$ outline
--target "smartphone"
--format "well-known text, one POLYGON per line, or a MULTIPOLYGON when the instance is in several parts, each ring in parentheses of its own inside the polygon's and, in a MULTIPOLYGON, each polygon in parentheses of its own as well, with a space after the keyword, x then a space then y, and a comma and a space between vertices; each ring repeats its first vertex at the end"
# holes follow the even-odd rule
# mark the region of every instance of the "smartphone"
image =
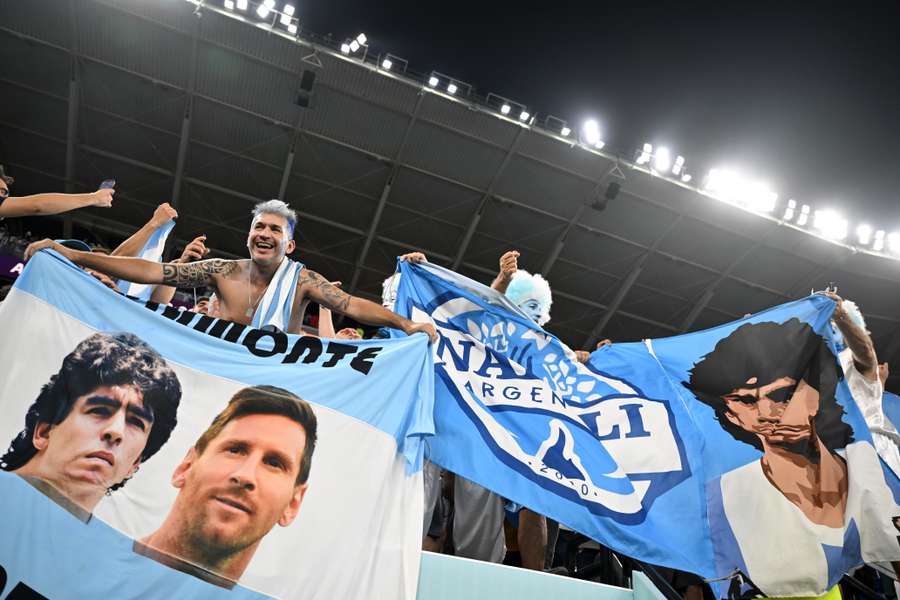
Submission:
POLYGON ((108 179, 106 180, 105 180, 100 184, 99 189, 110 189, 114 188, 116 184, 116 180, 114 179, 108 179))

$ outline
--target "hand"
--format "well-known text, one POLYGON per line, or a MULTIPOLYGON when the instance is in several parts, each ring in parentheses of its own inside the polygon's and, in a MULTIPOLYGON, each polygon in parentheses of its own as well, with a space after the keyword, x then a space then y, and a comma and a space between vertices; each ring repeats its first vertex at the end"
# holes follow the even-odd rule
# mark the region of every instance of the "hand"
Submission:
POLYGON ((427 263, 428 261, 424 253, 418 252, 411 252, 403 255, 399 257, 399 260, 408 262, 413 263, 427 263))
POLYGON ((887 362, 878 365, 878 376, 881 381, 883 387, 886 383, 889 376, 889 366, 887 362))
POLYGON ((179 260, 182 263, 187 263, 200 260, 208 254, 209 250, 205 245, 206 235, 201 235, 196 238, 186 246, 179 260))
POLYGON ((826 290, 827 291, 817 292, 817 293, 825 296, 836 302, 836 306, 831 318, 839 321, 847 317, 846 311, 844 310, 843 303, 843 299, 834 292, 826 290))
POLYGON ((575 352, 576 360, 580 363, 587 363, 591 355, 587 352, 582 350, 577 350, 573 352, 575 352))
POLYGON ((177 211, 167 203, 163 203, 156 208, 151 218, 150 223, 156 228, 161 227, 173 219, 178 217, 177 211))
POLYGON ((44 239, 30 244, 26 249, 24 255, 24 260, 27 261, 36 253, 41 250, 48 248, 55 250, 67 258, 71 259, 71 250, 49 239, 44 239))
POLYGON ((433 343, 437 342, 438 338, 434 325, 430 323, 418 323, 408 320, 407 319, 403 327, 403 331, 408 335, 412 335, 419 332, 425 332, 429 337, 431 342, 433 343))
POLYGON ((499 261, 500 267, 500 273, 501 277, 507 280, 511 279, 513 275, 517 270, 517 259, 520 254, 518 251, 512 250, 507 252, 502 255, 499 261))
POLYGON ((611 346, 613 342, 609 338, 601 340, 598 344, 597 343, 596 350, 598 350, 606 346, 611 346))
POLYGON ((116 284, 111 278, 104 274, 99 272, 88 269, 85 269, 86 272, 98 280, 104 285, 109 288, 115 291, 118 291, 118 288, 116 284))
POLYGON ((107 208, 112 206, 113 197, 115 190, 111 188, 104 188, 96 191, 91 194, 92 198, 92 206, 103 207, 107 208))

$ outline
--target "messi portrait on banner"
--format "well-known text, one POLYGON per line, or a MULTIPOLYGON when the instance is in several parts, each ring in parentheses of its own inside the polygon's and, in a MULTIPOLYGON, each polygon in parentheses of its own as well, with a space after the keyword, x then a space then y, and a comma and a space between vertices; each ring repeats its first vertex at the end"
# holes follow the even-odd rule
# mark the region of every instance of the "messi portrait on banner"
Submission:
POLYGON ((0 360, 7 368, 0 391, 0 596, 16 588, 46 598, 117 596, 124 585, 132 596, 154 598, 363 597, 373 592, 384 597, 414 598, 418 568, 422 504, 421 439, 432 431, 429 412, 431 369, 425 336, 329 347, 329 341, 267 332, 125 298, 96 284, 58 257, 43 252, 32 261, 13 293, 0 307, 0 324, 7 335, 0 344, 0 360), (346 577, 339 556, 375 574, 364 581, 346 577), (380 533, 367 544, 358 544, 359 533, 375 525, 380 533), (297 349, 295 358, 275 352, 282 344, 297 349), (78 301, 78 293, 95 298, 93 304, 78 301), (398 371, 414 375, 396 384, 398 371))

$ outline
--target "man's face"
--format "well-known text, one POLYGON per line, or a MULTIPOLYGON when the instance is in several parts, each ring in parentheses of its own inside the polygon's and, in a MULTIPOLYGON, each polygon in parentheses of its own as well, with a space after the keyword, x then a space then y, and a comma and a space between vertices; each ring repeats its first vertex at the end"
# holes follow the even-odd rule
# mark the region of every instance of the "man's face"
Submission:
POLYGON ((175 507, 182 511, 189 539, 198 547, 211 553, 232 554, 252 546, 268 533, 276 523, 282 526, 288 526, 297 515, 307 485, 295 485, 306 440, 305 432, 300 424, 287 417, 279 415, 248 415, 231 420, 199 456, 193 448, 173 474, 172 484, 181 490, 175 507))
POLYGON ((0 202, 1 202, 8 197, 10 193, 8 184, 0 177, 0 202))
POLYGON ((199 300, 194 308, 194 312, 203 314, 207 314, 209 302, 206 298, 199 300))
POLYGON ((541 306, 538 300, 530 299, 518 305, 518 306, 524 313, 536 323, 538 323, 542 315, 541 306))
POLYGON ((264 213, 254 219, 248 236, 247 245, 254 262, 263 265, 279 264, 285 255, 293 252, 296 243, 289 238, 290 234, 287 220, 278 215, 264 213))
POLYGON ((819 393, 802 379, 798 382, 790 377, 783 377, 761 385, 756 377, 751 377, 745 384, 722 397, 728 409, 727 418, 733 423, 746 431, 757 434, 763 441, 773 445, 792 445, 808 440, 813 432, 813 420, 819 409, 819 393))
POLYGON ((134 472, 146 445, 153 422, 151 415, 144 407, 141 393, 135 386, 101 386, 77 399, 70 412, 62 422, 56 425, 41 423, 36 427, 32 442, 38 450, 44 465, 44 472, 54 474, 57 481, 69 484, 91 484, 106 489, 124 480, 134 472))

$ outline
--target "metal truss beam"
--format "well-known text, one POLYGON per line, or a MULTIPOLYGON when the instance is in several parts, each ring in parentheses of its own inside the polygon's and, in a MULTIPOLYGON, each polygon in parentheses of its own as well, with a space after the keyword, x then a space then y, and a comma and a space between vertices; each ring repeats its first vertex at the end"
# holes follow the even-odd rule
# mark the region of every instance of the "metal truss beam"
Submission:
POLYGON ((457 270, 462 262, 465 253, 470 243, 476 229, 485 211, 489 201, 494 194, 494 190, 511 159, 515 154, 522 138, 526 130, 526 127, 520 127, 503 160, 494 175, 487 189, 483 190, 483 194, 478 206, 469 223, 464 233, 463 238, 451 264, 452 270, 457 270))
POLYGON ((425 92, 420 92, 401 141, 394 158, 393 165, 381 193, 373 216, 355 265, 348 290, 351 294, 355 293, 361 272, 382 217, 383 212, 389 198, 395 178, 399 170, 399 166, 411 132, 419 117, 421 107, 426 96, 425 92))
POLYGON ((626 297, 636 283, 650 257, 656 253, 659 247, 672 230, 682 221, 683 217, 679 216, 674 219, 658 237, 647 251, 638 261, 624 279, 622 284, 617 291, 612 302, 609 306, 600 320, 590 333, 583 347, 591 351, 599 340, 601 335, 611 320, 620 309, 626 297))
POLYGON ((179 144, 170 203, 172 207, 177 209, 180 197, 190 139, 191 123, 193 112, 194 94, 196 87, 199 47, 199 38, 202 18, 195 18, 193 35, 191 37, 192 44, 188 85, 185 91, 186 93, 184 113, 181 128, 179 144))

